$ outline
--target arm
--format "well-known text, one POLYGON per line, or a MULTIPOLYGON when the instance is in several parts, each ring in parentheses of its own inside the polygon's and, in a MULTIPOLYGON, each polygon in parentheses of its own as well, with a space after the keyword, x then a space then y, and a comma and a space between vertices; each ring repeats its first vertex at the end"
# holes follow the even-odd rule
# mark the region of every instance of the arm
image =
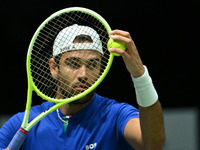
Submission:
POLYGON ((145 108, 143 107, 139 107, 139 110, 141 114, 140 117, 141 126, 143 138, 145 142, 145 146, 146 145, 150 147, 152 146, 151 150, 152 149, 156 150, 157 149, 162 149, 164 145, 165 139, 165 134, 164 127, 163 116, 161 106, 159 101, 158 101, 153 105, 145 108), (152 138, 153 136, 153 140, 151 140, 152 138), (154 147, 155 145, 155 149, 154 147))
MULTIPOLYGON (((165 135, 163 119, 162 109, 159 101, 156 99, 157 101, 153 104, 149 106, 144 106, 146 107, 139 106, 140 118, 138 119, 133 119, 129 120, 124 130, 124 135, 126 139, 130 145, 137 149, 151 149, 155 150, 158 149, 162 149, 165 139, 165 135)), ((115 30, 110 32, 111 35, 116 35, 112 37, 115 40, 119 40, 125 42, 127 49, 126 51, 114 48, 109 49, 110 52, 115 52, 121 54, 122 57, 125 63, 127 69, 131 74, 134 78, 138 78, 142 76, 144 74, 145 70, 141 59, 139 55, 136 47, 129 33, 124 31, 119 30, 115 30)))

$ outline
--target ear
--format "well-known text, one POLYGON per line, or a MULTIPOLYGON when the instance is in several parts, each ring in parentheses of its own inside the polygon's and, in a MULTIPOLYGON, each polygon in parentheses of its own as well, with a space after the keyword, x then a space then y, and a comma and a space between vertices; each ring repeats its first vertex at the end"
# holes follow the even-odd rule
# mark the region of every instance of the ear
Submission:
POLYGON ((54 58, 52 58, 49 60, 50 70, 51 74, 53 77, 53 78, 57 79, 58 73, 58 67, 56 63, 54 58))

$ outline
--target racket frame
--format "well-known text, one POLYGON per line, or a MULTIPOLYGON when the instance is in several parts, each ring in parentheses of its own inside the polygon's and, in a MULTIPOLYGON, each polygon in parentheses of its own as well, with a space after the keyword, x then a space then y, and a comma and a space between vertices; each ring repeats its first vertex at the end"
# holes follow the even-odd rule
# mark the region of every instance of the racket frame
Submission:
POLYGON ((38 28, 34 34, 29 46, 27 56, 27 65, 26 63, 27 68, 28 88, 27 97, 27 101, 24 118, 23 122, 21 127, 28 131, 38 122, 47 115, 57 109, 63 105, 74 101, 86 95, 96 88, 103 80, 107 74, 110 68, 113 61, 114 56, 111 52, 107 65, 107 66, 101 75, 95 83, 90 87, 86 90, 84 92, 72 97, 65 99, 56 99, 49 97, 41 92, 36 86, 33 81, 33 79, 31 75, 31 70, 30 66, 31 62, 31 55, 34 44, 40 32, 45 26, 47 23, 56 17, 62 15, 63 13, 67 13, 73 11, 79 11, 90 15, 94 17, 100 21, 104 26, 108 33, 112 30, 104 18, 97 13, 89 9, 80 7, 72 7, 70 8, 63 9, 61 10, 56 12, 46 19, 38 28), (56 103, 53 107, 46 111, 41 113, 41 114, 34 119, 28 124, 32 100, 32 92, 34 91, 42 98, 48 101, 56 103))

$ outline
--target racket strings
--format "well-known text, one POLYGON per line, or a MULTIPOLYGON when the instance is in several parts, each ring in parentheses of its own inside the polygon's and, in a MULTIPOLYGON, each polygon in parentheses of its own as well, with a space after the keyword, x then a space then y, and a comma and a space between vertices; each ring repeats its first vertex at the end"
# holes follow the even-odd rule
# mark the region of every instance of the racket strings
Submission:
MULTIPOLYGON (((45 91, 46 87, 45 89, 45 84, 46 85, 48 84, 51 85, 55 83, 51 80, 47 78, 46 80, 42 81, 40 81, 40 78, 45 76, 42 75, 46 73, 46 72, 43 68, 40 73, 35 72, 37 73, 34 75, 38 78, 35 78, 37 81, 38 82, 42 85, 44 86, 43 90, 42 88, 41 91, 45 91)), ((89 76, 94 78, 95 76, 96 78, 95 82, 98 78, 98 76, 102 75, 100 74, 95 74, 91 76, 91 75, 89 76)), ((87 83, 87 81, 88 80, 82 79, 82 83, 87 83)), ((86 66, 89 65, 84 62, 81 63, 86 66)), ((89 85, 86 84, 85 87, 88 88, 89 88, 89 85)), ((60 78, 63 78, 64 80, 64 77, 60 75, 59 74, 60 78)), ((39 67, 37 67, 34 69, 39 69, 39 67)), ((73 76, 73 73, 71 73, 71 76, 73 76)), ((76 66, 74 65, 74 67, 78 67, 76 66)), ((65 82, 61 83, 61 84, 65 84, 63 83, 65 82)), ((53 91, 56 92, 56 90, 53 91)), ((46 70, 48 69, 47 67, 46 70)), ((72 63, 71 65, 73 65, 72 63)))
MULTIPOLYGON (((79 77, 77 82, 76 82, 78 87, 79 84, 83 85, 82 86, 82 88, 86 88, 86 89, 88 88, 98 79, 102 72, 97 73, 93 72, 93 74, 89 74, 88 76, 79 77), (89 78, 93 78, 94 80, 90 83, 88 82, 89 78)), ((86 62, 81 60, 81 62, 77 62, 73 63, 70 64, 70 67, 79 69, 79 68, 83 67, 87 70, 91 70, 95 69, 96 66, 97 68, 100 64, 100 62, 97 62, 93 64, 91 63, 90 65, 90 62, 86 62), (78 63, 78 67, 77 65, 78 63)), ((71 88, 70 90, 70 85, 65 84, 67 89, 68 89, 69 87, 70 91, 66 92, 69 94, 65 95, 66 97, 70 97, 70 95, 74 95, 78 92, 72 89, 71 88)), ((77 74, 72 71, 70 72, 69 73, 71 77, 76 76, 73 74, 77 74)), ((61 75, 58 76, 63 79, 64 77, 61 75)), ((85 73, 85 72, 81 72, 78 74, 82 74, 85 73)), ((63 89, 65 88, 61 88, 61 91, 65 90, 63 89)), ((63 83, 62 81, 61 85, 63 83)), ((85 55, 84 57, 86 57, 85 55)), ((89 71, 85 71, 87 72, 89 71)))
MULTIPOLYGON (((41 69, 41 74, 37 73, 34 75, 35 79, 39 81, 38 78, 42 76, 44 74, 46 74, 46 70, 50 70, 48 69, 50 68, 42 64, 47 63, 42 59, 40 60, 42 63, 41 67, 42 66, 41 68, 36 66, 35 65, 35 69, 41 69)), ((92 65, 94 64, 90 64, 90 66, 88 66, 87 62, 83 62, 82 60, 81 64, 89 67, 92 65)), ((48 79, 46 80, 50 82, 53 84, 55 82, 51 82, 53 81, 48 79)), ((35 56, 37 59, 38 61, 40 58, 40 56, 39 58, 36 54, 35 56)), ((37 63, 35 59, 33 59, 33 63, 37 63)), ((74 68, 78 67, 74 65, 76 64, 72 64, 70 65, 74 66, 74 68)), ((106 67, 106 65, 102 64, 102 67, 106 67)), ((94 74, 96 76, 100 74, 94 74)), ((38 53, 37 51, 36 53, 38 53)), ((60 77, 62 77, 61 75, 60 77)))
MULTIPOLYGON (((38 75, 38 77, 41 77, 41 75, 39 76, 39 74, 35 74, 38 75)), ((52 83, 52 81, 50 80, 47 81, 52 83)), ((41 81, 40 83, 44 85, 43 81, 42 83, 41 81)), ((45 73, 45 71, 42 72, 45 73)), ((87 65, 86 63, 85 65, 87 65)), ((38 68, 37 67, 37 69, 38 69, 38 68)))
MULTIPOLYGON (((39 55, 34 55, 38 60, 39 58, 42 63, 46 63, 46 61, 45 61, 38 56, 39 55)), ((108 63, 104 60, 102 60, 102 66, 105 67, 107 66, 104 64, 108 63)), ((50 68, 44 65, 41 66, 43 67, 45 67, 43 68, 48 70, 50 68)), ((40 54, 37 50, 36 53, 36 54, 40 54)), ((39 47, 36 46, 36 48, 40 49, 39 48, 39 47)), ((32 60, 35 61, 35 59, 32 60)), ((37 69, 39 69, 38 66, 37 69)), ((41 71, 45 72, 43 70, 41 71)))
MULTIPOLYGON (((43 39, 40 40, 39 38, 38 41, 43 42, 43 45, 38 45, 41 46, 41 49, 45 43, 47 47, 49 45, 44 42, 43 41, 43 40, 49 42, 46 38, 42 37, 46 35, 45 34, 41 32, 41 35, 44 35, 39 37, 43 39)), ((49 34, 49 31, 43 30, 44 32, 49 34)), ((108 53, 105 53, 105 55, 108 55, 108 53)), ((53 36, 53 34, 50 35, 53 36)), ((107 63, 107 61, 104 62, 107 63)), ((103 35, 102 37, 104 37, 103 35)), ((38 46, 37 48, 39 48, 38 46)), ((52 27, 53 29, 53 26, 52 27)), ((48 28, 47 27, 47 29, 48 29, 48 28)), ((50 29, 49 28, 49 30, 50 30, 50 29)), ((102 33, 101 32, 101 34, 102 34, 102 33)))
MULTIPOLYGON (((48 26, 52 27, 50 28, 47 27, 48 31, 43 30, 45 31, 44 32, 49 34, 49 30, 52 28, 54 28, 52 29, 58 30, 58 27, 55 27, 54 23, 53 26, 51 25, 48 26)), ((102 36, 103 30, 100 28, 102 27, 98 28, 101 29, 101 32, 99 33, 101 37, 102 37, 105 39, 102 39, 102 41, 106 41, 105 38, 105 37, 106 36, 102 36)), ((102 43, 105 45, 108 43, 106 42, 102 43)), ((63 23, 59 20, 58 21, 59 23, 63 23)), ((105 53, 105 55, 110 55, 107 53, 105 53)), ((54 32, 55 35, 57 32, 54 32)), ((47 40, 45 39, 43 38, 43 40, 47 40)), ((53 36, 53 34, 50 35, 53 36)), ((104 33, 105 35, 105 30, 104 33)), ((102 25, 101 24, 101 26, 102 26, 102 25)), ((43 33, 42 32, 42 34, 43 34, 43 33)))
MULTIPOLYGON (((48 84, 44 82, 46 81, 39 81, 38 79, 44 76, 41 75, 41 72, 40 74, 38 73, 37 72, 35 76, 37 76, 36 80, 41 84, 45 86, 45 84, 48 84)), ((53 84, 52 80, 47 79, 46 82, 49 82, 48 85, 49 83, 53 84)), ((47 72, 43 70, 42 69, 42 74, 45 74, 47 72)), ((87 82, 87 81, 83 79, 82 82, 87 82)), ((73 73, 71 73, 71 76, 73 76, 73 73)), ((44 88, 43 88, 42 91, 46 89, 44 88)), ((59 76, 62 78, 63 78, 63 76, 59 76)), ((85 86, 88 88, 88 85, 85 86)), ((98 76, 100 76, 99 73, 98 76)), ((54 92, 56 92, 55 89, 54 92)), ((88 64, 83 64, 86 65, 88 64)), ((84 61, 83 63, 85 63, 84 61)), ((95 75, 97 76, 97 74, 95 75)), ((75 67, 76 67, 76 66, 75 65, 75 67)), ((38 68, 37 67, 37 69, 38 69, 38 68)), ((46 67, 46 69, 47 69, 47 68, 46 67)), ((96 77, 96 78, 97 78, 98 77, 96 77)), ((70 92, 71 94, 71 91, 70 92)), ((74 93, 73 92, 73 94, 74 94, 74 93)))
MULTIPOLYGON (((93 27, 98 33, 100 37, 103 47, 104 51, 104 55, 101 58, 101 65, 100 70, 102 70, 98 73, 95 72, 87 76, 91 77, 89 78, 94 78, 94 82, 101 76, 102 72, 106 67, 108 62, 109 55, 110 55, 106 50, 106 46, 108 38, 108 35, 105 28, 102 24, 102 23, 92 16, 85 13, 79 12, 76 12, 72 13, 66 13, 54 19, 47 24, 40 33, 33 47, 31 59, 31 66, 32 64, 31 70, 34 82, 38 89, 50 97, 55 97, 56 92, 58 92, 57 87, 59 86, 61 90, 61 91, 65 91, 66 89, 70 89, 65 93, 60 93, 63 97, 66 96, 66 93, 67 93, 67 97, 73 96, 78 94, 80 93, 70 87, 70 85, 66 84, 68 81, 64 76, 60 75, 57 77, 61 80, 58 81, 52 78, 50 71, 48 61, 49 63, 49 60, 52 56, 52 48, 55 38, 62 29, 73 24, 82 24, 84 25, 93 27), (46 90, 50 87, 51 90, 46 90), (65 85, 64 87, 59 85, 65 85)), ((87 83, 89 79, 83 78, 79 82, 82 84, 84 83, 84 87, 83 84, 82 87, 88 89, 93 83, 87 83)), ((81 60, 79 65, 86 67, 87 66, 88 67, 89 62, 81 60)), ((70 72, 71 77, 75 76, 75 72, 70 72)), ((77 64, 75 62, 71 65, 75 68, 77 64)), ((88 56, 83 56, 86 57, 88 56)))
MULTIPOLYGON (((105 35, 105 30, 103 30, 104 26, 95 18, 93 16, 87 17, 90 15, 80 12, 73 12, 75 13, 71 13, 71 15, 65 14, 65 16, 60 18, 62 18, 62 20, 61 22, 59 18, 58 20, 57 18, 56 23, 51 23, 54 25, 48 24, 50 28, 46 28, 50 30, 53 29, 57 32, 54 32, 56 35, 58 30, 59 32, 60 27, 66 26, 66 23, 70 24, 73 20, 75 22, 79 22, 83 21, 88 22, 88 20, 91 20, 90 22, 93 22, 88 25, 93 26, 91 25, 95 24, 97 28, 98 26, 98 33, 102 39, 101 39, 103 44, 104 44, 106 48, 107 42, 107 37, 105 35), (58 22, 59 24, 59 25, 57 24, 58 22), (92 18, 92 20, 91 19, 89 18, 92 18), (81 21, 79 21, 80 19, 81 21), (63 22, 64 20, 64 24, 63 22), (66 17, 67 16, 69 17, 66 17)), ((107 53, 105 53, 105 55, 110 55, 107 53)), ((50 31, 45 32, 47 33, 50 31)))

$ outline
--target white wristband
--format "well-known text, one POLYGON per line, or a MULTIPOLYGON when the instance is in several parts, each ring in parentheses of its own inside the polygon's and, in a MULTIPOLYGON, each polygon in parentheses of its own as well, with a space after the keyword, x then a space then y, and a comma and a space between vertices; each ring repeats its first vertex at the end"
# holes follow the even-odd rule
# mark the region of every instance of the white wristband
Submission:
POLYGON ((144 74, 141 76, 137 78, 136 78, 131 75, 132 81, 133 81, 136 93, 137 101, 138 104, 143 107, 147 107, 153 105, 158 99, 158 95, 153 85, 151 77, 149 75, 148 70, 146 66, 144 66, 145 70, 144 74))

